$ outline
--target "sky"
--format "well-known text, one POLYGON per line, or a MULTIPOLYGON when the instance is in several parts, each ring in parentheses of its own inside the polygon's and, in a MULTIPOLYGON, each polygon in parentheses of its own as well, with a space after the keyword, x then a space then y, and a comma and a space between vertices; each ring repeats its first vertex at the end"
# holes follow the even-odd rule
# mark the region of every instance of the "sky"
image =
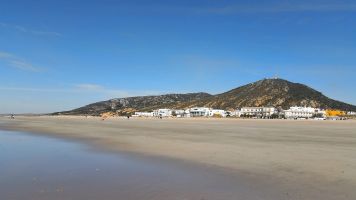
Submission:
POLYGON ((332 98, 356 105, 356 2, 352 0, 292 0, 276 1, 182 0, 178 1, 160 0, 73 0, 69 1, 57 0, 0 0, 0 113, 41 113, 68 110, 98 101, 121 97, 174 93, 205 92, 216 94, 265 78, 277 77, 305 84, 332 98))

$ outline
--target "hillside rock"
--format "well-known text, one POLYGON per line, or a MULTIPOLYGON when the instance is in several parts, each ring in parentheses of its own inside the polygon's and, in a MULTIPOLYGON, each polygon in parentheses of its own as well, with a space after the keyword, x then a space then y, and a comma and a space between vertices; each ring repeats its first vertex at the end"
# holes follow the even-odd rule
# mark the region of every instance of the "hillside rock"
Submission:
POLYGON ((131 108, 134 110, 143 110, 159 108, 162 105, 169 105, 178 104, 182 102, 186 102, 191 101, 204 99, 213 96, 207 93, 188 93, 186 94, 170 94, 154 96, 143 96, 123 98, 117 98, 106 101, 103 101, 91 104, 69 111, 54 113, 56 115, 100 115, 101 113, 114 111, 114 112, 129 108, 131 108))
POLYGON ((224 93, 207 98, 200 101, 190 102, 185 105, 189 107, 189 104, 193 104, 196 106, 204 106, 225 109, 232 109, 250 106, 269 106, 280 107, 284 109, 287 109, 292 106, 305 106, 318 107, 326 109, 328 108, 346 110, 355 110, 356 106, 355 106, 331 99, 327 97, 320 92, 300 83, 295 83, 281 79, 265 79, 242 86, 224 93))

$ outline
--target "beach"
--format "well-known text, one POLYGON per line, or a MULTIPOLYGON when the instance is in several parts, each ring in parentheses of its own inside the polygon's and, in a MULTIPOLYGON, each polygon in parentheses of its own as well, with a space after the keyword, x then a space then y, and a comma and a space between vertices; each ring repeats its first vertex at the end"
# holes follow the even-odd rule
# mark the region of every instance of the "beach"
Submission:
POLYGON ((174 160, 178 162, 189 163, 229 174, 233 177, 244 177, 253 186, 256 182, 256 188, 263 192, 263 185, 272 187, 265 191, 267 199, 319 199, 356 199, 356 135, 356 120, 338 121, 284 120, 232 119, 211 119, 199 118, 183 119, 111 118, 104 121, 94 117, 64 117, 38 116, 36 117, 16 117, 16 119, 0 118, 0 129, 11 131, 22 131, 40 135, 72 140, 87 144, 92 147, 112 152, 123 152, 142 156, 174 160), (271 198, 267 198, 270 194, 271 198))

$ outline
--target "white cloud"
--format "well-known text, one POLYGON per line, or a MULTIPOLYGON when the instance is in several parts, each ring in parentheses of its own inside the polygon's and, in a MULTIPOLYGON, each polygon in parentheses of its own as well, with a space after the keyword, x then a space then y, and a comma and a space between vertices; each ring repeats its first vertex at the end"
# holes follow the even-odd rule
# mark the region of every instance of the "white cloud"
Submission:
POLYGON ((13 55, 10 54, 6 52, 0 52, 0 59, 3 58, 9 58, 13 56, 13 55))
POLYGON ((1 22, 0 21, 0 26, 4 28, 12 29, 23 33, 26 33, 39 36, 51 36, 58 37, 62 36, 62 34, 57 32, 49 31, 37 30, 29 29, 25 27, 18 25, 13 25, 1 22))
POLYGON ((59 89, 43 88, 24 87, 0 87, 0 91, 13 91, 30 92, 37 92, 44 93, 42 92, 53 93, 51 92, 56 93, 60 92, 64 93, 69 92, 74 92, 74 90, 59 89))
POLYGON ((19 60, 11 60, 10 63, 12 66, 18 69, 30 71, 39 71, 39 68, 38 68, 27 62, 19 60))
POLYGON ((155 95, 159 95, 164 93, 160 91, 148 90, 124 90, 107 88, 103 86, 95 84, 83 83, 85 84, 76 84, 71 87, 63 88, 47 88, 25 87, 5 87, 7 86, 0 87, 0 91, 16 91, 36 93, 76 93, 74 94, 82 93, 84 94, 97 96, 98 95, 102 96, 105 98, 102 100, 113 98, 118 98, 138 96, 155 95))
POLYGON ((287 0, 283 1, 274 1, 276 2, 266 1, 268 2, 261 1, 258 3, 248 3, 249 1, 241 2, 243 3, 233 3, 227 4, 222 1, 215 1, 218 2, 215 6, 206 6, 202 5, 196 6, 172 5, 158 4, 146 5, 130 7, 125 7, 125 12, 136 12, 140 13, 145 12, 159 13, 180 14, 212 14, 227 15, 243 13, 251 14, 256 13, 272 13, 295 12, 356 12, 356 3, 350 1, 348 2, 342 2, 334 0, 334 2, 317 0, 302 1, 294 0, 287 0))
POLYGON ((74 91, 79 92, 88 92, 92 93, 101 94, 108 97, 109 98, 113 98, 130 97, 135 96, 154 95, 158 95, 163 93, 161 91, 147 90, 141 91, 143 90, 124 90, 108 88, 101 85, 89 83, 81 83, 83 84, 78 84, 74 85, 74 91))
POLYGON ((85 83, 87 84, 78 84, 74 86, 78 89, 87 90, 89 90, 96 91, 104 89, 102 86, 95 84, 89 84, 85 83))
POLYGON ((216 69, 217 70, 231 68, 235 68, 240 66, 240 64, 237 60, 222 58, 224 59, 218 58, 213 58, 204 56, 194 55, 187 55, 189 56, 184 56, 179 59, 182 63, 184 66, 188 66, 190 68, 201 68, 205 70, 212 70, 216 69))
POLYGON ((336 4, 308 3, 299 3, 295 4, 289 3, 279 3, 281 4, 247 5, 228 5, 223 7, 207 8, 202 8, 197 10, 198 13, 224 14, 252 13, 270 13, 293 12, 356 12, 356 4, 334 3, 336 4))
POLYGON ((1 60, 5 61, 8 65, 14 68, 19 69, 25 71, 39 72, 43 70, 43 68, 36 66, 12 54, 5 52, 0 52, 0 60, 1 60))

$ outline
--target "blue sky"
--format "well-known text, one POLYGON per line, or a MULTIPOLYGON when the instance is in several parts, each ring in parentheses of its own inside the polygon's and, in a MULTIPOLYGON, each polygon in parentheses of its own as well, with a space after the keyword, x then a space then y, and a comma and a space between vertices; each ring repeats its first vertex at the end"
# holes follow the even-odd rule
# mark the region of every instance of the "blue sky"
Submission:
POLYGON ((277 76, 295 82, 304 83, 322 92, 327 96, 356 105, 356 93, 354 88, 356 84, 356 2, 339 0, 259 1, 195 0, 168 1, 100 0, 72 1, 30 0, 0 0, 0 113, 48 112, 72 109, 90 103, 111 98, 141 95, 203 91, 215 94, 264 78, 277 76))

